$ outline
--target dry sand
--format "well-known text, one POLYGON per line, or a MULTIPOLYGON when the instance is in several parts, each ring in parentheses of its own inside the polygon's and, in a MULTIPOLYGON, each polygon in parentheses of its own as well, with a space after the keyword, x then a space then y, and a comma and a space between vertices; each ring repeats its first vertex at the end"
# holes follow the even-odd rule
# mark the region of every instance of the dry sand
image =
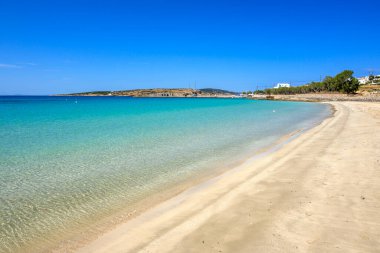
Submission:
POLYGON ((80 249, 79 252, 315 252, 380 252, 380 103, 348 102, 331 102, 336 108, 335 116, 291 141, 279 149, 267 155, 249 160, 242 165, 191 189, 153 208, 134 219, 101 236, 96 240, 80 249))

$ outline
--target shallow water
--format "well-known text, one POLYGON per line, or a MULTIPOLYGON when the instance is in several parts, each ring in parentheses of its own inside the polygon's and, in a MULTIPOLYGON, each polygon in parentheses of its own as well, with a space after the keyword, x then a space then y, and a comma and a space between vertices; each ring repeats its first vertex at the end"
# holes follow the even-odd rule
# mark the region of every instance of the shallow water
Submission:
POLYGON ((100 97, 0 97, 0 252, 22 251, 37 242, 50 243, 56 231, 69 233, 77 227, 86 227, 95 220, 111 214, 161 190, 212 168, 231 165, 260 149, 273 143, 280 137, 293 131, 310 127, 329 115, 331 109, 325 104, 249 100, 241 99, 209 99, 100 97))

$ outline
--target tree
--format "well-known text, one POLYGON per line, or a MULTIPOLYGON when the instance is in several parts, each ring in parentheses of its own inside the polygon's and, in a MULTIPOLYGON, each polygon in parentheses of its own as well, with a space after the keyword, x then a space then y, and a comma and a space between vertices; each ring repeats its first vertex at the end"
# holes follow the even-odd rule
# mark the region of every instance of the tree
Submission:
POLYGON ((344 82, 342 86, 343 91, 348 94, 352 94, 356 92, 358 90, 359 86, 359 82, 356 78, 352 77, 344 82))
POLYGON ((336 82, 335 78, 331 77, 332 76, 327 76, 323 81, 324 89, 327 91, 337 91, 336 82))
MULTIPOLYGON (((354 93, 358 90, 359 84, 358 80, 353 77, 353 71, 349 70, 345 70, 334 77, 329 76, 325 77, 322 82, 312 82, 304 85, 292 87, 285 87, 266 89, 264 90, 265 94, 269 95, 274 94, 272 95, 283 94, 285 95, 298 94, 314 93, 321 92, 344 92, 348 94, 354 93)), ((376 80, 376 77, 373 78, 376 80)))
POLYGON ((334 78, 336 82, 336 87, 338 91, 344 91, 343 87, 347 81, 354 78, 353 75, 353 71, 349 70, 345 70, 335 76, 335 78, 334 78))
POLYGON ((353 75, 354 72, 350 70, 345 70, 338 74, 334 77, 337 90, 340 91, 342 91, 348 94, 353 93, 354 93, 358 90, 359 86, 359 82, 353 75))

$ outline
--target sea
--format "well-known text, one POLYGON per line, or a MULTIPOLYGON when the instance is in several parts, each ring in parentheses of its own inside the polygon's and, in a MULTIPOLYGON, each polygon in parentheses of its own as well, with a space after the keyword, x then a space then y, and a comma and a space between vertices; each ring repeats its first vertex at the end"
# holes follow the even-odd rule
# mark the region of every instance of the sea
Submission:
POLYGON ((274 145, 283 137, 292 133, 306 130, 318 124, 332 113, 328 105, 317 103, 293 102, 222 98, 147 98, 113 97, 17 96, 0 96, 0 252, 25 252, 42 251, 76 237, 79 232, 96 230, 93 224, 115 214, 131 211, 137 203, 198 177, 226 170, 251 157, 267 147, 274 145))

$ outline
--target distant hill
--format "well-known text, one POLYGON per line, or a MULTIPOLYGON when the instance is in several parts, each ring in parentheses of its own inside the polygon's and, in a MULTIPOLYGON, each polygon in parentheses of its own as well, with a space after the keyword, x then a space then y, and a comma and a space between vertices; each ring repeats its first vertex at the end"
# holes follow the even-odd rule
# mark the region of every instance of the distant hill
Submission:
POLYGON ((225 94, 236 95, 240 94, 238 92, 234 92, 220 89, 208 88, 203 88, 205 89, 199 89, 199 91, 203 92, 201 93, 214 94, 225 94))
POLYGON ((136 89, 132 90, 110 91, 96 91, 86 92, 67 94, 61 94, 67 96, 119 96, 142 97, 229 97, 239 94, 234 92, 219 89, 207 88, 198 90, 185 88, 158 88, 154 89, 136 89))

